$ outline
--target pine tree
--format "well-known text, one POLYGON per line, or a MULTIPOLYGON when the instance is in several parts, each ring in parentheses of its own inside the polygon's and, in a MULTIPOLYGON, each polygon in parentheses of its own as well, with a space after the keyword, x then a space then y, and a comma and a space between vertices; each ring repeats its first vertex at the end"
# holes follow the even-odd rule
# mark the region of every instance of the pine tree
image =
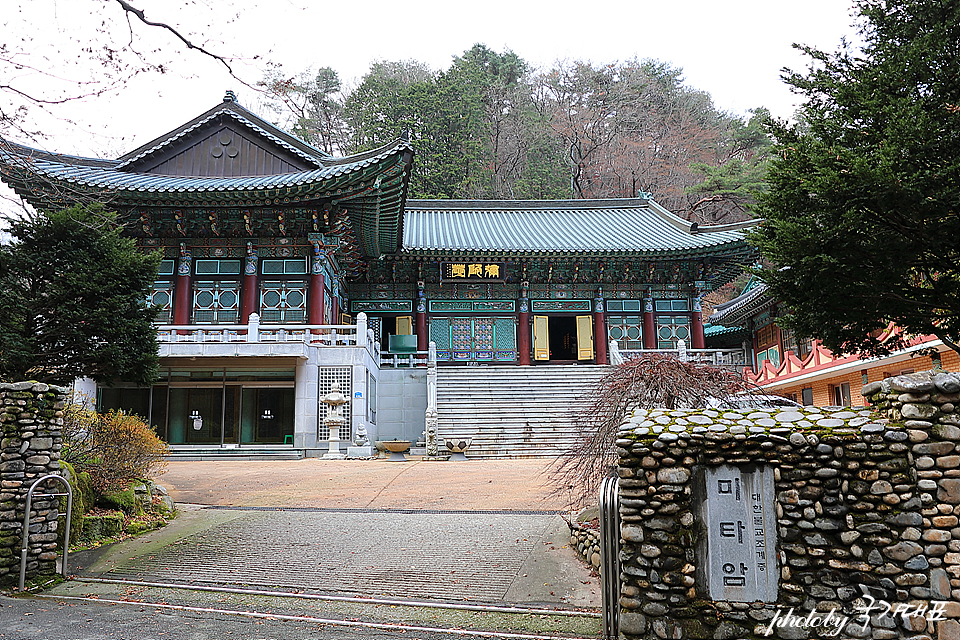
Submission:
POLYGON ((762 195, 755 213, 766 220, 753 237, 772 266, 761 273, 773 296, 788 304, 793 313, 779 321, 801 336, 818 338, 834 352, 882 355, 903 347, 909 334, 934 334, 955 350, 960 324, 960 31, 960 1, 897 0, 860 0, 856 5, 862 50, 847 46, 831 54, 802 46, 812 63, 807 73, 785 72, 785 81, 806 98, 798 124, 772 122, 768 125, 777 142, 768 179, 769 191, 762 195), (900 340, 881 344, 877 336, 892 321, 905 331, 900 340))
POLYGON ((130 239, 122 238, 115 217, 97 206, 78 206, 13 222, 10 230, 16 241, 0 249, 0 378, 5 381, 32 380, 65 385, 84 375, 104 384, 119 379, 150 385, 156 375, 158 363, 157 335, 153 323, 156 311, 146 302, 158 270, 160 254, 141 254, 130 239))

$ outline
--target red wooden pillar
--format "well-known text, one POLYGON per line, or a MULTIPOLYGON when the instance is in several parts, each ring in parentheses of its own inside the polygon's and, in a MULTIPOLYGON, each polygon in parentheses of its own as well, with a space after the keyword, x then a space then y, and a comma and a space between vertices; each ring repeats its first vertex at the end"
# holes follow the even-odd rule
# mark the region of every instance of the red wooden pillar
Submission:
POLYGON ((324 324, 323 320, 324 296, 324 278, 322 264, 322 258, 318 249, 312 261, 311 276, 310 274, 308 297, 308 324, 313 324, 317 325, 324 324))
POLYGON ((702 316, 702 309, 699 295, 693 299, 693 310, 691 314, 691 348, 696 349, 705 349, 705 340, 702 316))
POLYGON ((256 251, 248 243, 248 254, 245 261, 244 274, 242 284, 241 299, 242 303, 240 324, 248 324, 251 313, 259 313, 258 286, 258 257, 256 251))
POLYGON ((519 302, 519 307, 517 331, 518 364, 528 366, 531 364, 530 357, 530 326, 529 301, 526 294, 526 288, 524 286, 522 296, 519 302))
POLYGON ((599 295, 595 300, 593 319, 594 328, 595 364, 607 364, 607 336, 605 328, 605 308, 601 290, 599 295))
POLYGON ((173 320, 176 325, 189 325, 192 306, 192 280, 191 276, 192 266, 192 258, 190 252, 181 244, 181 255, 178 261, 173 320))
POLYGON ((654 303, 652 297, 648 296, 644 301, 643 324, 643 345, 645 349, 657 349, 655 318, 654 313, 654 303))
POLYGON ((426 301, 421 283, 418 283, 418 294, 416 306, 415 321, 415 332, 417 336, 417 351, 428 351, 428 346, 426 301))

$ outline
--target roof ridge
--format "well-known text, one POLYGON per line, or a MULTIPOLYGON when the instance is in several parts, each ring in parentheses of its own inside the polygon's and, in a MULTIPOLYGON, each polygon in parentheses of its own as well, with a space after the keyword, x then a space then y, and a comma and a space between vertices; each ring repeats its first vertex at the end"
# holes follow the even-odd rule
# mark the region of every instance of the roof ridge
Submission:
POLYGON ((60 162, 67 164, 90 166, 109 169, 116 168, 117 162, 116 160, 73 155, 57 152, 53 152, 38 148, 25 145, 0 137, 0 154, 15 156, 21 158, 25 155, 31 158, 54 162, 60 162), (74 162, 64 162, 65 158, 74 162))
POLYGON ((575 199, 553 200, 479 200, 457 199, 407 199, 407 209, 458 210, 488 210, 493 209, 502 211, 515 210, 586 209, 610 209, 617 208, 628 209, 642 207, 647 208, 652 199, 640 198, 619 198, 615 199, 575 199))

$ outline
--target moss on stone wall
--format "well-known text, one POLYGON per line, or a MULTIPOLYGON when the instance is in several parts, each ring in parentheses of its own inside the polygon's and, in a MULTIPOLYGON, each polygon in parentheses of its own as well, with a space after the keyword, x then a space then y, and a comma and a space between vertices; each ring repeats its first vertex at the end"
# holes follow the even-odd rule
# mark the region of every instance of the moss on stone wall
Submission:
MULTIPOLYGON (((793 607, 806 615, 811 608, 856 616, 865 594, 894 604, 948 602, 945 621, 928 621, 922 616, 871 621, 864 629, 848 627, 839 637, 886 639, 904 637, 950 637, 960 626, 960 461, 960 423, 955 407, 960 405, 960 376, 931 372, 863 390, 885 411, 837 409, 759 410, 635 410, 618 432, 622 530, 621 631, 626 638, 764 638, 776 613, 793 607), (697 469, 723 465, 772 468, 774 480, 777 541, 775 564, 778 588, 776 602, 714 602, 709 599, 702 563, 710 561, 697 541, 707 534, 697 515, 697 469)), ((773 627, 772 638, 818 637, 823 631, 773 627)))

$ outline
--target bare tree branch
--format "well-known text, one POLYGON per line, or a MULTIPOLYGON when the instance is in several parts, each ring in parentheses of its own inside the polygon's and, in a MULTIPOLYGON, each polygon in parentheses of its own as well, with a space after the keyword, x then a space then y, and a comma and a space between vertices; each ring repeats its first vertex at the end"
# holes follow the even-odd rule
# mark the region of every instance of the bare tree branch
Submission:
POLYGON ((231 76, 236 77, 231 66, 224 57, 209 51, 203 47, 195 44, 183 35, 176 29, 165 23, 152 21, 147 19, 143 10, 138 9, 124 0, 115 0, 128 14, 132 14, 144 24, 148 26, 161 28, 167 30, 177 38, 190 49, 193 49, 219 62, 227 69, 231 76))
POLYGON ((664 354, 647 354, 615 367, 600 381, 576 419, 580 432, 580 442, 558 458, 548 476, 554 495, 569 500, 571 508, 578 508, 595 499, 602 479, 611 474, 617 463, 615 441, 618 430, 627 416, 636 408, 703 408, 708 398, 722 399, 735 394, 756 389, 738 374, 714 367, 685 362, 664 354))

